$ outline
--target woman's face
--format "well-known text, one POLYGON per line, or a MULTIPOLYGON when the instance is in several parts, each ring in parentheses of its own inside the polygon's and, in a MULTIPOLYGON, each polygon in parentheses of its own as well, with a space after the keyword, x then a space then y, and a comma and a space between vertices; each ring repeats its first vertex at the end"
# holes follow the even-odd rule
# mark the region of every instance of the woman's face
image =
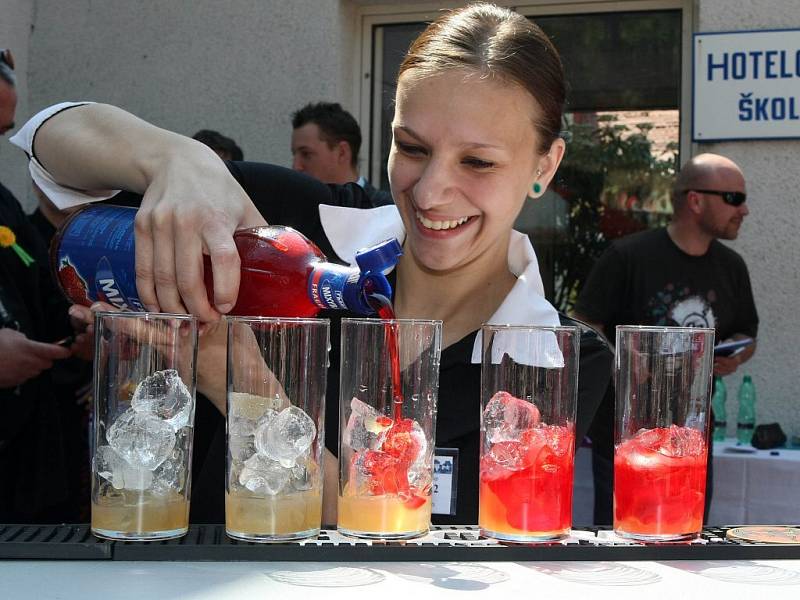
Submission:
POLYGON ((483 79, 467 71, 452 71, 430 77, 416 78, 407 73, 399 79, 393 125, 393 140, 388 166, 392 193, 407 229, 406 254, 410 252, 422 267, 434 271, 447 271, 467 265, 481 258, 505 256, 511 228, 537 176, 537 168, 544 172, 537 179, 545 188, 560 159, 564 146, 556 144, 547 156, 538 154, 538 135, 534 128, 537 106, 526 90, 497 80, 483 79))

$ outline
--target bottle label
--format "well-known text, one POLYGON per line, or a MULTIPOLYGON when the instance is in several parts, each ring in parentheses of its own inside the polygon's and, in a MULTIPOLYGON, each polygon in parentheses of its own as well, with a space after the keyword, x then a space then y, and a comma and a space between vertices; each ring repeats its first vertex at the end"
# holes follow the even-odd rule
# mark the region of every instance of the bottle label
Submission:
POLYGON ((714 423, 714 427, 719 428, 726 428, 727 426, 727 422, 725 421, 716 421, 715 419, 714 423))
POLYGON ((309 296, 315 305, 324 309, 346 310, 349 308, 345 301, 345 290, 348 285, 358 280, 359 273, 352 268, 328 263, 318 263, 313 266, 312 274, 309 278, 309 296))
POLYGON ((752 423, 737 423, 737 428, 741 430, 747 430, 754 429, 754 424, 752 423))
POLYGON ((97 301, 105 302, 123 310, 144 311, 137 292, 135 278, 134 219, 136 211, 132 208, 108 206, 90 206, 74 216, 62 233, 54 254, 54 265, 57 279, 64 293, 71 301, 88 306, 97 301))

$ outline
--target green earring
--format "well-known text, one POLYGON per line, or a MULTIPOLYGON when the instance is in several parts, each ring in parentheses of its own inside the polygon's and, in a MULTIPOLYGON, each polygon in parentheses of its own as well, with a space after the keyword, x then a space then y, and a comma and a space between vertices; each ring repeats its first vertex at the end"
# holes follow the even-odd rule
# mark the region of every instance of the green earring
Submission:
POLYGON ((540 183, 538 182, 534 182, 533 187, 533 189, 532 187, 534 193, 537 194, 541 193, 542 189, 542 187, 540 183))

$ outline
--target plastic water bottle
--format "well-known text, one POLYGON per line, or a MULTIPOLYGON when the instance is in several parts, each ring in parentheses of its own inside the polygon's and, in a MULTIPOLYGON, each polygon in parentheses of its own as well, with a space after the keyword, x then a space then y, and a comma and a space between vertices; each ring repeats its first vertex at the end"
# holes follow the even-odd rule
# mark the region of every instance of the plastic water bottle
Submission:
POLYGON ((726 400, 727 394, 725 385, 721 376, 715 376, 714 381, 714 392, 711 401, 714 417, 713 441, 723 441, 726 436, 727 423, 726 418, 726 400))
MULTIPOLYGON (((312 317, 324 309, 348 310, 368 315, 376 312, 369 299, 374 295, 391 298, 391 288, 383 273, 395 264, 402 252, 397 240, 390 240, 359 252, 356 256, 357 268, 329 263, 317 246, 298 231, 288 227, 270 225, 236 231, 233 236, 241 261, 241 273, 238 299, 230 314, 281 317, 312 317)), ((136 288, 134 264, 134 208, 92 204, 71 216, 59 229, 51 246, 51 265, 63 293, 74 303, 88 306, 99 299, 122 309, 143 311, 136 288)), ((210 296, 213 300, 213 285, 210 261, 206 255, 204 267, 205 284, 210 296)))
POLYGON ((755 411, 756 393, 750 375, 745 375, 739 389, 738 396, 737 438, 740 444, 751 444, 755 425, 755 411))

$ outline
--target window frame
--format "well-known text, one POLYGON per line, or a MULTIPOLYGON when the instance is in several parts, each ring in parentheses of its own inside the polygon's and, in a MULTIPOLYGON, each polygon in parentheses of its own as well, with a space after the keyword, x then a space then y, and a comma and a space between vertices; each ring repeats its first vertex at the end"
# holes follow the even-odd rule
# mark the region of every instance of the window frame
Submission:
MULTIPOLYGON (((357 10, 357 17, 360 21, 359 34, 355 43, 353 105, 361 127, 363 143, 360 159, 365 177, 372 181, 379 181, 383 159, 380 154, 381 143, 380 110, 375 107, 373 99, 379 97, 382 78, 382 66, 373 59, 382 54, 382 37, 377 27, 383 25, 429 21, 433 20, 441 9, 462 6, 462 2, 445 2, 419 4, 385 5, 381 4, 362 6, 357 10)), ((580 2, 560 0, 540 0, 536 3, 495 0, 497 4, 506 6, 527 17, 555 15, 671 10, 682 10, 679 123, 679 149, 681 157, 690 157, 695 147, 691 140, 691 77, 692 37, 695 27, 694 1, 689 0, 584 0, 580 2)))

